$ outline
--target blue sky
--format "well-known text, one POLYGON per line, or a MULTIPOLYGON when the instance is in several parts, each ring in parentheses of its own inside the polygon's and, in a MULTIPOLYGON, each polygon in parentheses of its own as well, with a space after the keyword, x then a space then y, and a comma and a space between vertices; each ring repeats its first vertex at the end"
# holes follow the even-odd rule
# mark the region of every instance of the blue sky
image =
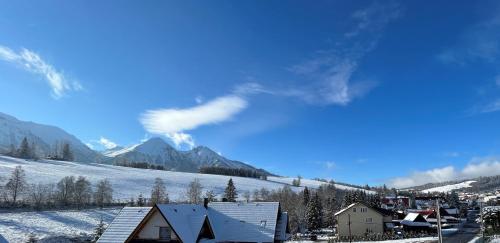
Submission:
POLYGON ((500 173, 500 86, 500 5, 494 1, 475 3, 468 1, 435 1, 425 4, 420 1, 391 2, 387 1, 137 1, 12 1, 2 3, 0 13, 0 110, 21 119, 59 126, 98 149, 115 144, 124 146, 135 144, 148 137, 161 136, 183 150, 198 145, 206 145, 230 158, 244 161, 282 175, 330 178, 344 182, 375 185, 385 183, 400 187, 429 182, 500 173))

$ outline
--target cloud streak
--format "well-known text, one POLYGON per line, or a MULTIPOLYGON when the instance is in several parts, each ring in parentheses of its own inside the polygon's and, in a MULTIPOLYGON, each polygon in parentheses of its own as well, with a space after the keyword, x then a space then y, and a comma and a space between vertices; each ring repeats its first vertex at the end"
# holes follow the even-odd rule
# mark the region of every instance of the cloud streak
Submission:
POLYGON ((500 161, 498 158, 490 157, 485 158, 476 158, 470 161, 466 166, 459 170, 453 166, 448 166, 440 168, 437 168, 425 171, 417 171, 405 177, 399 177, 389 180, 388 184, 393 187, 402 188, 426 184, 427 183, 433 183, 442 182, 460 179, 470 179, 482 176, 489 176, 498 175, 500 170, 500 161))
POLYGON ((78 91, 82 89, 82 87, 80 83, 76 81, 70 81, 65 78, 62 72, 59 71, 51 65, 46 62, 36 53, 30 50, 23 48, 18 53, 7 47, 0 45, 0 60, 1 60, 17 65, 25 70, 35 74, 40 75, 44 78, 51 89, 51 94, 53 98, 58 99, 62 97, 69 91, 78 91))
POLYGON ((298 77, 307 81, 299 84, 288 84, 283 87, 265 87, 255 82, 246 83, 237 87, 234 92, 241 94, 249 94, 264 93, 281 96, 298 98, 310 104, 317 105, 347 105, 355 99, 363 97, 379 84, 375 80, 363 79, 356 77, 360 63, 364 56, 375 48, 386 26, 392 21, 400 17, 402 12, 401 8, 395 4, 373 4, 368 7, 356 11, 351 15, 352 27, 335 43, 333 48, 324 50, 317 50, 312 57, 292 66, 286 69, 298 77))
POLYGON ((163 135, 169 138, 178 146, 182 144, 190 145, 190 147, 194 146, 194 141, 191 135, 185 133, 185 131, 189 131, 197 128, 201 126, 217 124, 231 119, 243 110, 247 108, 248 102, 242 97, 235 95, 226 95, 193 107, 185 108, 162 109, 148 110, 140 116, 140 121, 146 130, 151 133, 163 135))
POLYGON ((118 146, 117 144, 106 138, 102 137, 101 137, 98 142, 107 149, 112 149, 118 146))

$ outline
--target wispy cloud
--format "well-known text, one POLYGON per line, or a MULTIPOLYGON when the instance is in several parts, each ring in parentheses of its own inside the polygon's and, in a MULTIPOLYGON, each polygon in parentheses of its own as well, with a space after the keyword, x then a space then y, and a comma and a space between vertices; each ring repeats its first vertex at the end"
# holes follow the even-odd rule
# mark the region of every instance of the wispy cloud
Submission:
POLYGON ((384 4, 374 3, 368 7, 355 11, 351 16, 351 28, 338 40, 331 49, 316 50, 311 57, 286 69, 307 81, 300 84, 286 84, 282 87, 265 87, 255 82, 249 82, 237 87, 235 92, 246 94, 264 93, 283 96, 296 97, 301 99, 310 104, 329 105, 347 105, 353 100, 364 96, 377 86, 378 82, 374 80, 355 77, 358 71, 360 63, 364 56, 375 48, 387 24, 401 16, 402 11, 400 6, 396 4, 384 4))
POLYGON ((215 124, 229 120, 248 106, 248 102, 242 97, 235 95, 226 95, 193 107, 185 108, 159 109, 147 111, 140 116, 140 121, 146 130, 150 133, 164 135, 172 140, 176 145, 185 144, 190 146, 194 146, 194 141, 191 135, 184 132, 195 129, 201 126, 215 124))
POLYGON ((112 149, 118 146, 115 142, 113 142, 110 140, 106 138, 102 137, 101 137, 98 142, 107 149, 112 149))
POLYGON ((71 81, 66 78, 65 77, 62 72, 59 71, 51 65, 46 62, 36 53, 30 50, 23 48, 18 53, 7 47, 0 45, 0 60, 15 64, 24 69, 32 73, 40 75, 45 79, 47 83, 51 88, 51 94, 53 98, 58 99, 64 96, 66 92, 71 91, 78 91, 82 89, 82 87, 80 83, 76 81, 71 81))
POLYGON ((457 43, 446 49, 437 55, 438 59, 445 63, 464 65, 471 62, 478 61, 494 62, 497 61, 500 53, 500 33, 498 30, 500 27, 500 14, 497 13, 486 20, 469 27, 461 34, 457 43))
POLYGON ((482 176, 489 176, 498 175, 500 172, 500 159, 493 157, 488 157, 486 158, 477 158, 473 159, 463 168, 459 170, 453 166, 448 166, 441 168, 437 168, 425 171, 417 171, 405 177, 399 177, 389 180, 388 184, 393 187, 402 188, 431 183, 441 182, 460 179, 470 179, 482 176))

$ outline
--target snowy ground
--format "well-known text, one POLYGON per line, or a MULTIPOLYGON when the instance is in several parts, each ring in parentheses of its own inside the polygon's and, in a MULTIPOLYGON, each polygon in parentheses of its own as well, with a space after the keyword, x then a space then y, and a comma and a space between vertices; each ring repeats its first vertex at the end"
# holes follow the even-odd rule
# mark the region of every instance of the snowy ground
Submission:
MULTIPOLYGON (((414 238, 397 240, 377 241, 361 241, 357 243, 375 243, 379 242, 388 243, 405 243, 424 242, 437 242, 437 237, 425 237, 421 238, 414 238)), ((289 241, 287 242, 294 243, 305 243, 322 242, 320 241, 289 241)), ((323 241, 326 242, 328 241, 323 241)))
POLYGON ((424 190, 421 191, 425 193, 432 192, 450 192, 453 190, 464 188, 468 188, 471 187, 471 183, 477 182, 475 181, 466 181, 460 183, 437 187, 424 190))
MULTIPOLYGON (((225 187, 230 177, 226 176, 179 172, 165 171, 133 168, 99 164, 90 164, 75 162, 68 162, 48 160, 32 161, 3 156, 0 156, 0 180, 8 177, 16 166, 20 165, 25 170, 28 183, 56 183, 65 176, 84 176, 94 184, 101 179, 108 178, 113 186, 115 199, 124 200, 128 200, 133 197, 136 198, 141 193, 147 198, 149 194, 155 178, 160 177, 165 181, 170 199, 175 200, 184 199, 185 192, 188 184, 196 178, 200 180, 204 190, 213 190, 218 196, 222 195, 225 187)), ((268 181, 251 178, 232 177, 240 196, 246 191, 251 191, 258 189, 265 188, 269 190, 275 190, 281 188, 286 184, 291 184, 293 178, 270 177, 268 181)), ((323 183, 318 181, 303 179, 301 185, 316 188, 323 183)), ((296 191, 303 190, 300 187, 291 187, 296 191)), ((346 186, 336 185, 339 189, 345 189, 346 186)), ((0 181, 2 184, 6 181, 0 181)))
MULTIPOLYGON (((317 181, 319 180, 306 179, 302 178, 301 181, 301 186, 306 186, 310 188, 317 188, 322 185, 327 184, 327 182, 317 181)), ((291 185, 293 180, 297 178, 283 177, 268 177, 269 182, 270 181, 274 181, 291 185)), ((335 187, 342 190, 360 190, 357 188, 343 185, 337 184, 335 184, 335 187)), ((373 191, 363 190, 369 193, 374 193, 373 191)))
POLYGON ((25 212, 0 213, 0 235, 4 236, 9 242, 25 242, 30 233, 34 233, 37 238, 41 239, 48 236, 58 236, 62 235, 75 236, 82 233, 91 234, 101 219, 107 224, 111 222, 115 215, 119 212, 119 208, 114 208, 102 210, 93 209, 78 211, 71 210, 65 211, 55 211, 25 212))

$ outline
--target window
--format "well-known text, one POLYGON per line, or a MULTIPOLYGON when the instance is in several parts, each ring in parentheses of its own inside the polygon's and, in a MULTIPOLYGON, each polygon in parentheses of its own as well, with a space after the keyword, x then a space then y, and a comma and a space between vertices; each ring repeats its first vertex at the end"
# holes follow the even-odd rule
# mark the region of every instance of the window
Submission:
POLYGON ((367 223, 372 223, 373 222, 372 218, 366 218, 365 221, 367 223))
POLYGON ((367 208, 361 208, 361 212, 367 212, 367 208))
POLYGON ((170 241, 171 239, 171 232, 169 227, 159 227, 159 239, 162 240, 170 241))
POLYGON ((261 220, 260 225, 261 228, 265 228, 267 223, 267 221, 265 220, 261 220))
POLYGON ((356 212, 356 208, 353 208, 352 211, 355 212, 356 212))

